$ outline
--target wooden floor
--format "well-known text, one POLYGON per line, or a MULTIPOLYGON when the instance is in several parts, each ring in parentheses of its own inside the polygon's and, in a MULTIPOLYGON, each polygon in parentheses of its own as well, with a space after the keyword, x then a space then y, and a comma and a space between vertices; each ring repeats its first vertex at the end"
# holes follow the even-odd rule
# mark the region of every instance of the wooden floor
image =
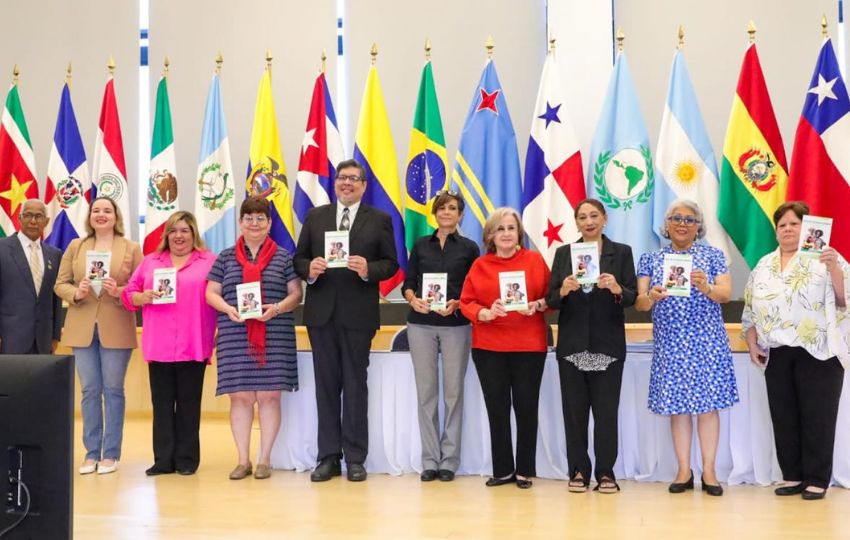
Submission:
MULTIPOLYGON (((850 505, 850 490, 831 488, 825 501, 811 502, 774 496, 771 489, 748 486, 730 486, 722 498, 707 497, 698 492, 670 496, 664 484, 621 482, 623 490, 619 495, 568 494, 565 481, 537 480, 531 490, 523 491, 511 486, 485 488, 482 477, 461 477, 451 483, 421 483, 416 474, 402 476, 370 475, 367 482, 356 484, 338 478, 323 484, 311 484, 308 474, 275 470, 271 479, 231 481, 226 476, 235 464, 235 453, 226 419, 205 419, 202 423, 202 466, 194 477, 171 475, 149 478, 143 472, 151 464, 150 419, 128 419, 125 430, 124 453, 119 472, 108 475, 75 476, 75 537, 80 539, 349 538, 364 539, 445 538, 456 539, 479 538, 518 539, 535 538, 728 538, 850 538, 847 516, 850 505)), ((80 441, 76 441, 76 463, 85 455, 80 441)), ((78 419, 75 433, 80 434, 81 425, 78 419)))

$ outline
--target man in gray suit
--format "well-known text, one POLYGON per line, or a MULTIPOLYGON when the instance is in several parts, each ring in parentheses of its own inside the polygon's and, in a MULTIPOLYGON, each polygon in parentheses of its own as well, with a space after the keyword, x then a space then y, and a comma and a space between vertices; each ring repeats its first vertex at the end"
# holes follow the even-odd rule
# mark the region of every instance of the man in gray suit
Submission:
POLYGON ((20 212, 20 231, 8 237, 0 239, 0 354, 50 354, 54 352, 61 336, 61 301, 53 291, 62 255, 60 250, 41 241, 41 236, 49 220, 44 203, 36 199, 31 199, 22 204, 20 212))

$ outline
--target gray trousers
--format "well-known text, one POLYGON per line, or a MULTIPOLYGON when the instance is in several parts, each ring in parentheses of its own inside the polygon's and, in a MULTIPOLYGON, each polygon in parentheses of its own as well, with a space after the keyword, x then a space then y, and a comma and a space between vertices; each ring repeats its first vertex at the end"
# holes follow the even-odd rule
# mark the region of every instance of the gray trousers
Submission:
POLYGON ((443 469, 455 472, 459 466, 460 458, 464 381, 470 353, 471 329, 469 325, 454 327, 408 324, 408 337, 414 370, 419 408, 418 412, 421 440, 423 469, 443 469), (443 392, 445 415, 444 429, 441 437, 438 412, 439 387, 438 362, 442 355, 443 392))

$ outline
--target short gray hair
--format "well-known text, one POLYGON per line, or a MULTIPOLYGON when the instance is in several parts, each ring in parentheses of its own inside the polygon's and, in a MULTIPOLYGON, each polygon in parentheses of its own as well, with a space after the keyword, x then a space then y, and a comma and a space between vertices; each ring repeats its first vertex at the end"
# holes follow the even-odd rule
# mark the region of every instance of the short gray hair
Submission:
POLYGON ((705 237, 706 233, 706 226, 703 212, 697 203, 693 200, 681 198, 677 199, 670 203, 665 213, 664 224, 661 225, 659 232, 662 237, 666 239, 670 238, 669 234, 667 231, 667 225, 669 218, 673 215, 675 210, 679 208, 686 208, 692 211, 699 222, 696 239, 701 239, 705 237))
POLYGON ((20 208, 20 212, 23 213, 25 206, 29 204, 36 204, 40 205, 46 217, 48 211, 47 206, 44 201, 36 198, 31 198, 24 201, 20 208))

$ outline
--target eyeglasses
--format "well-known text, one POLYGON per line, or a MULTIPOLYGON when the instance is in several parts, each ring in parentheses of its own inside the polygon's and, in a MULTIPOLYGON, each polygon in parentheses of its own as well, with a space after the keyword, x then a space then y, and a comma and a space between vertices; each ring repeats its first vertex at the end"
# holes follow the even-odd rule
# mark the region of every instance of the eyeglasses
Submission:
POLYGON ((363 177, 358 175, 338 175, 337 177, 336 175, 336 180, 340 182, 351 182, 351 183, 363 180, 363 177))
POLYGON ((434 193, 434 197, 438 197, 444 194, 446 194, 450 196, 457 197, 459 196, 459 192, 454 190, 439 190, 434 193))
POLYGON ((20 217, 22 221, 29 221, 40 222, 46 220, 46 216, 43 214, 39 214, 27 212, 28 213, 21 213, 20 217))
POLYGON ((260 215, 258 216, 243 216, 242 221, 247 224, 255 224, 262 225, 266 224, 269 220, 265 215, 260 215))
POLYGON ((667 220, 677 225, 686 224, 684 225, 690 226, 701 223, 700 220, 695 217, 691 216, 684 216, 677 214, 668 217, 667 220))

